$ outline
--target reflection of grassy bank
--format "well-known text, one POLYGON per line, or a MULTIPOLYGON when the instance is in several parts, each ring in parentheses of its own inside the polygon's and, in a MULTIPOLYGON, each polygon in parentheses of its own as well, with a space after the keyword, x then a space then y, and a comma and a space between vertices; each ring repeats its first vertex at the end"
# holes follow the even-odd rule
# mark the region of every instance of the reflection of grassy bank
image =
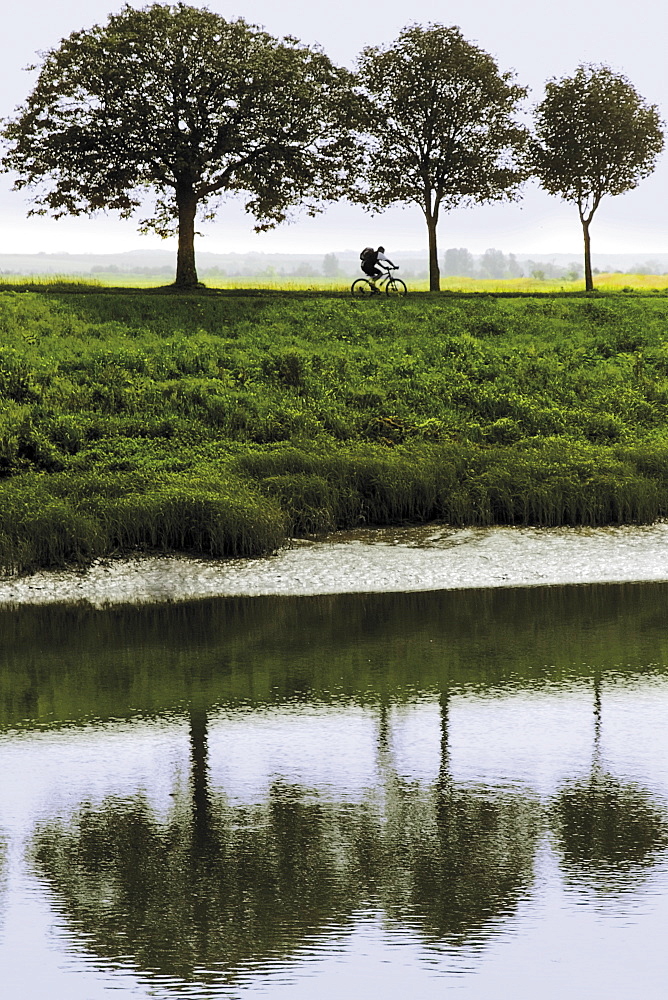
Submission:
POLYGON ((0 292, 0 564, 20 569, 145 547, 249 555, 275 549, 287 536, 339 527, 439 519, 455 524, 595 524, 652 520, 668 513, 668 342, 665 335, 668 301, 660 295, 518 297, 420 296, 401 301, 356 302, 337 295, 180 295, 104 290, 83 294, 54 287, 47 292, 0 292))
POLYGON ((245 598, 99 611, 83 607, 30 607, 0 613, 0 729, 59 725, 91 719, 127 718, 138 713, 158 714, 180 709, 195 699, 197 704, 258 707, 306 702, 370 705, 410 701, 420 692, 463 689, 528 688, 556 683, 590 680, 595 669, 623 673, 665 673, 668 663, 668 638, 665 628, 666 585, 629 584, 410 594, 358 595, 312 598, 245 598))

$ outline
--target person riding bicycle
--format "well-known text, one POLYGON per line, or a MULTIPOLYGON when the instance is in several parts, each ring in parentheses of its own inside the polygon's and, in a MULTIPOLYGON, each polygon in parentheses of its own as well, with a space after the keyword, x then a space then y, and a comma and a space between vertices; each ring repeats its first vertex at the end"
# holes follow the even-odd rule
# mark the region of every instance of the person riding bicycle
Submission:
POLYGON ((370 247, 365 248, 360 255, 361 265, 361 269, 365 275, 369 278, 374 291, 380 292, 376 285, 376 280, 383 276, 383 271, 377 267, 379 261, 387 262, 390 267, 396 267, 393 263, 385 254, 385 247, 379 246, 376 251, 370 247))

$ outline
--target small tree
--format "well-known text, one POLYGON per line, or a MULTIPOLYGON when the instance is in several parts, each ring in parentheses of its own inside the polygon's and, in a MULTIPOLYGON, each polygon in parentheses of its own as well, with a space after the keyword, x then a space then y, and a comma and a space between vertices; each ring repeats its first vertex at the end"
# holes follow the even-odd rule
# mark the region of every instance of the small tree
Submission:
POLYGON ((407 26, 388 48, 366 47, 359 60, 360 96, 366 99, 369 114, 365 125, 367 160, 364 183, 352 197, 374 212, 395 204, 417 203, 424 215, 428 228, 430 288, 433 292, 441 289, 437 250, 437 229, 440 213, 461 205, 513 198, 524 175, 516 155, 523 145, 526 133, 512 118, 519 102, 525 96, 526 90, 514 84, 510 73, 500 73, 494 58, 464 39, 458 28, 432 24, 407 26))
POLYGON ((547 192, 577 205, 584 238, 585 285, 588 291, 593 290, 591 261, 590 224, 603 196, 621 194, 636 187, 642 179, 651 173, 665 142, 657 107, 650 105, 640 96, 627 78, 605 66, 580 65, 572 77, 548 81, 545 96, 535 111, 535 138, 531 145, 531 161, 537 177, 547 192))
POLYGON ((154 4, 139 10, 127 5, 104 25, 74 33, 45 55, 35 88, 15 118, 3 126, 8 148, 1 165, 19 175, 14 188, 36 187, 34 214, 81 215, 114 208, 125 218, 136 212, 148 189, 157 195, 154 214, 140 223, 140 229, 166 236, 178 231, 177 286, 197 285, 194 245, 197 212, 212 218, 218 195, 244 191, 249 197, 245 208, 256 218, 258 231, 282 222, 290 206, 304 204, 312 215, 322 201, 338 196, 345 165, 353 161, 353 148, 346 140, 345 117, 349 110, 349 73, 334 66, 321 50, 304 47, 293 38, 279 40, 240 19, 231 22, 205 9, 154 4))

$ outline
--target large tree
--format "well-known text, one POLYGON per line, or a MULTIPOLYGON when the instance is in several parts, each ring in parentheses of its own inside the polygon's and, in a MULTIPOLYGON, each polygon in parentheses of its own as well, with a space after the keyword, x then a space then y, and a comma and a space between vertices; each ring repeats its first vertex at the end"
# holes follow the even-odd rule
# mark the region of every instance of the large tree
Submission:
POLYGON ((437 250, 437 227, 441 212, 463 205, 513 198, 524 175, 517 156, 526 135, 513 116, 526 91, 515 84, 511 73, 500 73, 494 58, 464 38, 457 27, 409 25, 387 48, 366 47, 359 58, 359 89, 369 111, 365 127, 367 158, 365 181, 353 197, 375 212, 394 204, 416 203, 423 212, 428 229, 430 284, 432 292, 441 289, 437 250))
POLYGON ((309 48, 290 37, 279 40, 240 19, 231 22, 205 9, 154 4, 139 10, 126 6, 104 24, 73 33, 45 55, 34 90, 3 131, 8 148, 1 164, 18 175, 15 188, 36 188, 34 214, 83 215, 113 208, 127 218, 141 206, 149 189, 156 197, 154 213, 140 222, 141 231, 154 231, 164 237, 178 230, 177 286, 196 286, 194 241, 197 213, 211 217, 222 193, 246 192, 246 209, 255 217, 257 229, 267 229, 284 219, 290 206, 301 205, 313 214, 323 201, 338 196, 345 165, 351 166, 352 146, 345 136, 350 74, 334 65, 320 49, 309 48))
POLYGON ((657 108, 644 100, 627 78, 606 66, 580 65, 573 76, 547 82, 545 96, 535 111, 535 137, 531 145, 531 160, 537 177, 546 191, 576 205, 583 231, 586 290, 593 290, 591 259, 590 224, 603 196, 621 194, 636 187, 642 179, 651 173, 664 144, 662 125, 657 108))

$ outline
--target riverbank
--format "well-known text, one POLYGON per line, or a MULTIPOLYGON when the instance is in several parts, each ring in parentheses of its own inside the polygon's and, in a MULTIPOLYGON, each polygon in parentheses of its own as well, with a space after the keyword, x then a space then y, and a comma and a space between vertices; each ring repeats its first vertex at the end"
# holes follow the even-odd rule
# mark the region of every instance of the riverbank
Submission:
POLYGON ((0 580, 0 608, 30 604, 82 603, 102 607, 124 604, 160 603, 223 596, 308 596, 344 593, 371 593, 632 582, 668 581, 668 523, 602 528, 490 528, 456 529, 435 525, 402 529, 380 529, 338 533, 319 541, 303 540, 273 556, 263 558, 215 560, 181 556, 157 556, 96 562, 84 571, 41 571, 33 575, 0 580))
POLYGON ((95 290, 0 292, 0 568, 8 573, 91 564, 96 560, 142 552, 195 553, 205 558, 265 556, 300 538, 356 528, 440 522, 456 528, 496 526, 552 527, 651 524, 668 516, 668 297, 662 294, 494 296, 450 295, 363 302, 339 295, 104 293, 95 290))

